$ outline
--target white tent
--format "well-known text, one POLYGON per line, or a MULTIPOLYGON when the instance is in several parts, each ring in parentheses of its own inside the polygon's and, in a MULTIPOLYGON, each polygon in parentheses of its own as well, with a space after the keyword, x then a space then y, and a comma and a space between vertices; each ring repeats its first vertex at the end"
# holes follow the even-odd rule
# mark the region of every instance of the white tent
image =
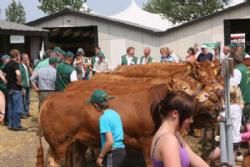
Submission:
POLYGON ((131 3, 128 8, 121 12, 117 14, 108 17, 113 18, 119 20, 120 20, 133 23, 146 27, 154 29, 161 31, 164 31, 174 26, 173 25, 169 20, 163 18, 160 14, 157 14, 151 13, 142 9, 138 6, 134 0, 131 0, 131 3))

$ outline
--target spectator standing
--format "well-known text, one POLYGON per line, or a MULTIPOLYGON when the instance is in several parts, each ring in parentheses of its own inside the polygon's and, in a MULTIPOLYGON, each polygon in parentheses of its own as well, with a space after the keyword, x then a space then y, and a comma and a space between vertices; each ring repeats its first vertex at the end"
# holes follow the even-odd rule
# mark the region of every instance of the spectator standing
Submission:
POLYGON ((153 58, 150 56, 151 52, 151 49, 148 47, 147 46, 144 50, 144 56, 142 56, 140 60, 140 64, 148 64, 153 62, 153 58))
POLYGON ((165 47, 166 48, 162 48, 160 49, 161 57, 161 63, 172 63, 176 61, 174 59, 170 54, 169 48, 165 47))
POLYGON ((16 61, 20 60, 20 52, 15 49, 11 49, 10 54, 11 60, 8 62, 3 70, 6 74, 7 83, 8 99, 8 129, 16 131, 27 130, 21 126, 21 124, 20 117, 23 111, 22 94, 22 85, 20 67, 19 63, 16 61))
POLYGON ((122 56, 121 57, 121 65, 133 65, 138 63, 138 59, 135 55, 135 48, 133 47, 128 47, 127 50, 127 54, 122 56))
POLYGON ((23 94, 23 102, 24 112, 22 116, 25 117, 26 117, 30 116, 29 112, 30 104, 30 77, 33 71, 30 65, 30 63, 29 59, 28 54, 24 53, 21 56, 21 61, 20 68, 22 80, 23 94))
POLYGON ((108 72, 109 70, 108 63, 105 59, 105 57, 103 53, 101 51, 98 55, 98 61, 96 61, 94 65, 93 70, 95 73, 108 72))
POLYGON ((174 61, 174 62, 179 63, 180 62, 180 58, 176 55, 173 49, 170 50, 170 55, 173 57, 174 61))
POLYGON ((8 97, 7 90, 7 86, 6 88, 7 81, 5 75, 6 74, 2 72, 2 71, 7 63, 10 61, 10 56, 8 55, 3 55, 1 59, 0 72, 1 77, 0 78, 0 90, 3 94, 1 102, 2 110, 2 111, 0 112, 5 113, 6 116, 2 115, 3 118, 4 116, 4 124, 7 125, 8 119, 7 119, 8 117, 7 116, 8 112, 6 102, 7 104, 7 95, 8 97))
POLYGON ((77 81, 77 75, 76 71, 72 65, 74 58, 74 54, 71 52, 69 51, 65 53, 65 55, 64 62, 59 64, 57 67, 56 87, 56 91, 63 91, 65 88, 70 82, 77 81))
POLYGON ((214 53, 213 60, 218 60, 220 63, 221 61, 220 49, 217 47, 214 48, 214 53))
POLYGON ((208 51, 208 49, 206 45, 202 45, 201 49, 202 51, 199 55, 197 59, 198 62, 208 61, 212 61, 213 60, 213 56, 211 52, 210 54, 208 51))
POLYGON ((85 68, 83 60, 83 58, 85 54, 83 49, 81 48, 79 48, 77 52, 75 57, 74 66, 76 70, 77 74, 77 79, 80 80, 81 80, 85 79, 85 68))
POLYGON ((54 50, 50 50, 46 51, 44 59, 40 61, 40 62, 36 64, 34 71, 36 71, 40 69, 41 68, 49 66, 49 58, 52 57, 56 57, 56 54, 54 50))
POLYGON ((187 52, 186 61, 189 62, 195 62, 196 61, 195 50, 194 48, 190 47, 187 52))
POLYGON ((237 46, 232 46, 232 51, 231 49, 230 57, 232 57, 234 61, 235 67, 235 69, 239 71, 238 73, 240 86, 241 91, 244 103, 243 113, 246 119, 246 128, 249 133, 250 131, 250 92, 250 72, 248 68, 243 64, 242 65, 243 58, 241 50, 237 49, 237 46))
POLYGON ((109 102, 107 102, 115 97, 113 97, 109 96, 104 90, 95 90, 88 101, 91 104, 95 107, 96 111, 101 113, 101 115, 99 119, 100 135, 101 139, 101 151, 97 159, 97 164, 98 166, 102 166, 109 167, 109 166, 116 167, 121 167, 123 162, 124 161, 126 156, 126 152, 124 142, 124 134, 122 122, 120 116, 115 110, 110 108, 109 106, 109 102))
POLYGON ((225 46, 224 45, 223 50, 221 54, 220 61, 221 64, 223 61, 226 57, 229 57, 230 53, 230 47, 229 46, 225 46))
POLYGON ((0 124, 4 123, 5 125, 7 122, 5 115, 7 114, 6 109, 6 94, 3 94, 7 92, 4 92, 6 88, 7 81, 5 77, 5 75, 0 69, 0 82, 5 86, 2 88, 0 88, 0 124))
POLYGON ((49 66, 47 67, 42 68, 38 70, 33 73, 30 79, 32 84, 32 86, 37 93, 38 91, 39 101, 39 108, 47 96, 55 92, 56 73, 56 69, 57 65, 60 61, 57 57, 51 57, 53 58, 49 58, 49 66))

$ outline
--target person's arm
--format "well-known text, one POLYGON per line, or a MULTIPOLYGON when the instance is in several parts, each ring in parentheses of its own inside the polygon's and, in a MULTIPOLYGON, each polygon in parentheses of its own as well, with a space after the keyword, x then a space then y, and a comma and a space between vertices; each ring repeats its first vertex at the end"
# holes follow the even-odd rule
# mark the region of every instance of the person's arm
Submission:
POLYGON ((17 84, 21 86, 22 84, 21 73, 19 69, 15 70, 15 71, 17 82, 17 84))
POLYGON ((32 84, 33 89, 38 92, 39 90, 39 88, 37 86, 38 76, 39 78, 38 72, 35 71, 32 75, 30 79, 32 84))
POLYGON ((76 81, 77 81, 77 73, 75 69, 71 74, 70 77, 71 82, 76 81))
POLYGON ((192 151, 192 150, 184 140, 179 133, 178 135, 177 133, 178 138, 180 139, 183 144, 183 145, 187 152, 189 156, 190 161, 190 165, 193 167, 209 167, 207 163, 200 157, 192 151))
POLYGON ((164 164, 164 166, 171 167, 181 167, 181 163, 180 150, 180 146, 179 142, 175 136, 173 135, 164 135, 166 136, 161 136, 163 137, 159 140, 158 145, 160 155, 161 159, 164 164))
POLYGON ((6 85, 7 83, 7 81, 5 77, 5 73, 3 73, 0 69, 0 80, 2 80, 6 85))
POLYGON ((102 150, 101 149, 101 153, 100 153, 98 158, 102 158, 103 159, 111 149, 113 144, 113 137, 111 132, 108 132, 105 134, 106 142, 102 150))

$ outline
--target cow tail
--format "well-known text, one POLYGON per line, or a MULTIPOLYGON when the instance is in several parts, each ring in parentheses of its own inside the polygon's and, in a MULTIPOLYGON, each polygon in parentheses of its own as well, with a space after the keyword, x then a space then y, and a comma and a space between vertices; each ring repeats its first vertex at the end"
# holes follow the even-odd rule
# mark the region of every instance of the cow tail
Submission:
POLYGON ((44 153, 42 143, 42 133, 40 128, 38 126, 38 133, 39 145, 37 149, 37 153, 36 158, 37 159, 36 163, 36 167, 44 167, 44 153))
POLYGON ((43 167, 45 166, 44 161, 44 152, 42 144, 42 140, 43 134, 40 122, 41 114, 43 109, 41 109, 45 106, 44 102, 40 109, 38 116, 38 127, 37 134, 39 142, 39 145, 37 149, 36 162, 36 167, 43 167))

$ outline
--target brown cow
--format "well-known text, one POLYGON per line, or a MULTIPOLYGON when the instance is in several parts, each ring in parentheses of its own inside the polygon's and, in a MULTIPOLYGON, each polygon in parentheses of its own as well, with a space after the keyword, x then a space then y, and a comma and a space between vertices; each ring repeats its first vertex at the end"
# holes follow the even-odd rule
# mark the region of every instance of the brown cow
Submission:
MULTIPOLYGON (((65 158, 67 152, 71 150, 73 143, 82 143, 84 147, 81 149, 84 153, 86 146, 99 146, 98 123, 99 116, 91 106, 84 103, 84 99, 88 98, 93 90, 99 88, 107 90, 109 93, 118 97, 110 104, 120 113, 124 125, 125 135, 125 144, 129 147, 140 150, 144 153, 145 159, 148 167, 150 163, 148 146, 151 142, 152 121, 150 114, 151 108, 162 99, 169 90, 174 90, 179 89, 188 92, 193 95, 197 95, 197 102, 206 108, 214 106, 216 99, 210 100, 209 95, 202 97, 207 92, 203 92, 202 88, 208 85, 207 78, 203 79, 200 73, 202 70, 198 72, 199 66, 195 63, 193 66, 187 65, 178 65, 179 69, 175 71, 176 67, 172 66, 168 68, 169 71, 165 73, 158 73, 158 77, 153 77, 151 73, 145 70, 150 68, 142 66, 147 75, 143 77, 140 70, 137 66, 128 68, 133 71, 139 70, 138 75, 123 75, 121 71, 114 74, 104 74, 98 75, 89 81, 81 81, 71 84, 63 93, 59 93, 51 96, 46 100, 41 109, 40 114, 39 127, 50 146, 52 155, 58 162, 65 158), (197 82, 193 77, 205 82, 207 85, 197 82), (158 86, 154 86, 160 83, 165 83, 158 86), (167 76, 173 76, 168 78, 167 76)), ((160 65, 163 71, 167 69, 165 66, 160 65)), ((41 165, 39 160, 37 166, 41 165)), ((209 72, 204 74, 208 76, 209 72)), ((38 154, 38 160, 41 155, 38 154)), ((213 75, 208 77, 214 77, 213 75)))
MULTIPOLYGON (((81 142, 85 147, 90 146, 98 147, 100 142, 99 140, 98 121, 99 115, 92 106, 87 104, 84 102, 90 95, 92 91, 97 88, 93 87, 84 92, 66 92, 53 95, 48 98, 42 106, 40 113, 39 126, 46 140, 49 144, 54 158, 59 162, 64 159, 69 147, 75 142, 81 142), (75 103, 66 103, 71 100, 75 103)), ((168 91, 165 85, 160 85, 144 90, 138 90, 137 93, 124 95, 118 95, 118 92, 107 90, 109 94, 116 95, 116 99, 111 102, 111 106, 118 111, 121 116, 124 127, 125 135, 125 143, 127 147, 142 151, 144 154, 147 166, 150 166, 150 161, 149 157, 150 147, 147 146, 151 144, 153 125, 150 113, 151 109, 163 99, 168 91)), ((38 161, 37 166, 41 165, 42 161, 38 161)))

